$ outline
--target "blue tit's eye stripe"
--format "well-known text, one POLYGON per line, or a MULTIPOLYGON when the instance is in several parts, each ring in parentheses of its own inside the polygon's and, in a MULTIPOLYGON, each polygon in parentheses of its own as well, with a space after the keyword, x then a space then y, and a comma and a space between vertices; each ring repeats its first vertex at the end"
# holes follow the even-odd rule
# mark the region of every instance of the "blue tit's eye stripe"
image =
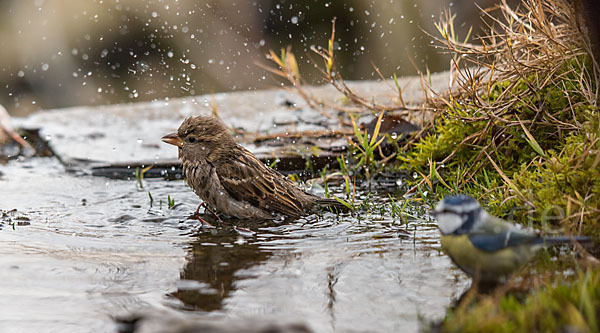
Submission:
POLYGON ((480 215, 480 209, 476 209, 478 210, 473 210, 465 212, 456 215, 460 215, 463 219, 463 222, 462 226, 455 231, 454 234, 462 234, 471 232, 475 226, 476 222, 480 219, 479 213, 480 215))
POLYGON ((439 211, 435 211, 432 213, 439 214, 444 214, 449 213, 458 215, 462 215, 466 213, 464 212, 457 212, 453 210, 448 209, 444 209, 439 211))

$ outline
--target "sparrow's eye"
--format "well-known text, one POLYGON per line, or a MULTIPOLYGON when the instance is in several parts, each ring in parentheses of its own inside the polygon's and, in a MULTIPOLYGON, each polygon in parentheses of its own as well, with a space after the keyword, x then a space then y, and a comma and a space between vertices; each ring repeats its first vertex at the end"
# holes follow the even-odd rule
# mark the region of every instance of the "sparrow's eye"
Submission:
POLYGON ((188 141, 189 143, 193 143, 196 142, 196 141, 195 137, 191 136, 189 138, 188 136, 188 141))

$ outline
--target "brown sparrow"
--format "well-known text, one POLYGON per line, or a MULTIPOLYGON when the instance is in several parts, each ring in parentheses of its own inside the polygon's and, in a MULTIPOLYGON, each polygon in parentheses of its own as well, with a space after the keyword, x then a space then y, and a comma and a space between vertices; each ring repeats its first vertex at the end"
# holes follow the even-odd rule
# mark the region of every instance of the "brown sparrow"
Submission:
POLYGON ((234 217, 248 219, 273 219, 281 215, 294 218, 313 211, 319 207, 335 207, 344 209, 344 205, 334 199, 322 198, 305 192, 285 176, 268 167, 245 148, 235 143, 228 129, 218 118, 211 116, 196 116, 184 120, 177 132, 162 137, 162 141, 178 147, 178 156, 183 164, 183 170, 187 183, 200 198, 221 213, 234 217))

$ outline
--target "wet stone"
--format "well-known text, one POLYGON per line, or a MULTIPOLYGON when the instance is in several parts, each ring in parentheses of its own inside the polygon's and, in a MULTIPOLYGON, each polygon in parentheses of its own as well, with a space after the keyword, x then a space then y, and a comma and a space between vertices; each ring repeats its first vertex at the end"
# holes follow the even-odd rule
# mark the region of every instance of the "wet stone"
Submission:
MULTIPOLYGON (((39 112, 24 119, 14 119, 15 125, 27 131, 39 131, 37 136, 47 142, 50 150, 75 171, 80 170, 98 175, 125 178, 135 175, 135 168, 154 164, 160 172, 179 166, 176 148, 160 141, 161 136, 176 130, 184 118, 195 115, 207 115, 212 113, 212 96, 206 95, 165 101, 92 107, 79 107, 39 112)), ((215 94, 214 99, 220 116, 224 122, 243 134, 236 136, 239 142, 263 160, 276 156, 280 158, 297 159, 300 166, 308 156, 331 156, 333 161, 346 147, 347 142, 339 137, 299 138, 285 139, 287 133, 307 131, 328 131, 341 129, 334 110, 312 110, 302 98, 292 92, 277 89, 271 90, 215 94), (316 144, 320 149, 316 153, 313 148, 316 144), (273 139, 259 139, 266 136, 273 139)), ((379 103, 393 105, 397 93, 390 82, 362 81, 348 83, 359 95, 370 96, 379 103)), ((399 82, 403 90, 403 99, 407 104, 415 105, 424 100, 419 77, 406 77, 399 82)), ((310 94, 330 105, 339 104, 340 94, 330 86, 306 88, 310 94)), ((432 75, 433 88, 439 91, 446 89, 447 73, 432 75)), ((171 174, 157 174, 156 170, 148 174, 149 177, 167 177, 171 174)))

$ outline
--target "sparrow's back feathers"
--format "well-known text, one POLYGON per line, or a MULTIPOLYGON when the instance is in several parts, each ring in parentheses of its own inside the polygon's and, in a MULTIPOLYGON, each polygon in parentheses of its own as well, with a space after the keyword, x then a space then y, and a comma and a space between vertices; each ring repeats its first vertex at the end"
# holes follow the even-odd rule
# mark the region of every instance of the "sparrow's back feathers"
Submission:
POLYGON ((235 151, 217 164, 219 180, 224 189, 236 200, 247 202, 264 210, 293 217, 299 217, 312 203, 317 198, 302 191, 287 178, 268 167, 243 147, 237 146, 235 151))

